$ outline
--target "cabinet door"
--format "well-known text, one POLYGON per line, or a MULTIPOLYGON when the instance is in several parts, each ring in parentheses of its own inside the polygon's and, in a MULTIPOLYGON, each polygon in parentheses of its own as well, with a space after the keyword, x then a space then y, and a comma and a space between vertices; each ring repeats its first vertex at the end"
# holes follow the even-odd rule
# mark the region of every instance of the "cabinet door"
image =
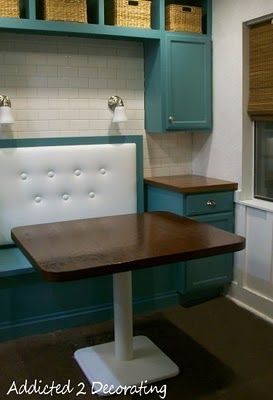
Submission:
POLYGON ((208 38, 168 34, 166 38, 166 45, 167 59, 166 70, 167 74, 166 85, 166 108, 167 112, 165 116, 167 130, 210 130, 212 122, 211 75, 211 42, 208 38))
MULTIPOLYGON (((231 282, 233 274, 233 254, 225 254, 189 261, 185 263, 185 292, 192 292, 198 290, 205 289, 213 287, 222 286, 230 282, 231 282)), ((192 218, 200 222, 208 223, 218 228, 233 232, 233 224, 234 218, 233 213, 222 213, 224 214, 205 215, 192 218)))

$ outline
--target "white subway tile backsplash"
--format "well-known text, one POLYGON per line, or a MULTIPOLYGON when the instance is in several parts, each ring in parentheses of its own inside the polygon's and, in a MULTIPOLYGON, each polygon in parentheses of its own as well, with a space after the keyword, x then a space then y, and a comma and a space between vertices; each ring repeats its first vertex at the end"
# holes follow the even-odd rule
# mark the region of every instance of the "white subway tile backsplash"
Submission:
POLYGON ((79 112, 79 119, 88 120, 100 119, 99 118, 99 110, 89 109, 80 109, 79 112))
POLYGON ((77 99, 78 93, 78 89, 72 88, 58 88, 58 92, 56 96, 54 96, 59 98, 66 99, 75 99, 75 96, 77 99))
MULTIPOLYGON (((79 75, 79 68, 76 66, 58 66, 58 71, 57 75, 60 77, 67 77, 69 78, 74 77, 78 77, 79 75)), ((56 77, 56 74, 55 75, 56 77)))
MULTIPOLYGON (((68 55, 66 54, 58 54, 54 53, 50 54, 50 53, 45 56, 46 58, 46 62, 42 63, 42 62, 37 61, 37 63, 42 65, 44 64, 56 66, 64 66, 70 64, 70 59, 68 55)), ((71 65, 73 65, 72 63, 71 65)))
MULTIPOLYGON (((25 86, 23 89, 19 87, 16 88, 16 97, 19 98, 25 97, 31 99, 29 100, 36 98, 34 97, 38 97, 37 95, 38 89, 36 88, 30 88, 25 86)), ((13 97, 15 97, 13 94, 13 96, 10 94, 12 90, 8 89, 8 93, 13 97)))
MULTIPOLYGON (((49 58, 46 54, 43 54, 43 52, 39 53, 31 52, 32 53, 26 52, 21 54, 25 55, 25 59, 23 63, 25 63, 29 65, 47 65, 50 60, 50 56, 49 58)), ((55 65, 53 61, 52 60, 52 65, 55 65)), ((33 43, 33 47, 35 46, 33 43)))
POLYGON ((126 79, 140 79, 144 80, 144 71, 140 69, 129 69, 119 68, 121 69, 117 69, 117 78, 126 79))
MULTIPOLYGON (((19 65, 15 67, 15 72, 18 75, 23 76, 42 75, 44 74, 40 74, 37 70, 37 66, 35 65, 19 65)), ((12 73, 12 67, 14 67, 15 66, 9 65, 8 64, 9 69, 10 70, 6 72, 10 74, 12 73)))
POLYGON ((67 136, 112 135, 143 135, 144 143, 144 175, 162 175, 191 172, 191 134, 146 135, 144 128, 144 58, 142 43, 131 41, 83 38, 51 37, 40 35, 26 36, 22 34, 0 33, 0 85, 6 95, 10 96, 16 121, 12 126, 6 127, 0 126, 2 137, 44 137, 67 136), (118 95, 123 98, 129 120, 125 123, 112 124, 112 111, 108 109, 108 98, 112 95, 118 95))
POLYGON ((89 122, 89 126, 91 129, 95 129, 107 131, 109 128, 111 124, 111 121, 103 120, 90 120, 89 122))
POLYGON ((68 101, 69 107, 72 109, 78 109, 79 111, 87 109, 89 110, 89 103, 88 99, 79 99, 81 98, 76 99, 70 98, 68 101))
POLYGON ((115 93, 114 94, 113 89, 105 88, 99 88, 97 94, 97 99, 103 99, 105 104, 109 97, 115 94, 118 94, 122 91, 119 88, 118 92, 115 93))
POLYGON ((97 78, 98 76, 98 68, 96 67, 79 67, 79 77, 88 78, 97 78))
POLYGON ((70 130, 70 120, 62 119, 63 120, 59 119, 60 120, 52 120, 48 121, 48 128, 51 130, 56 130, 63 131, 70 130))
POLYGON ((65 88, 69 87, 69 82, 70 82, 69 78, 57 77, 50 77, 48 78, 47 79, 47 85, 48 87, 57 88, 65 88))
POLYGON ((49 98, 48 101, 48 108, 51 109, 60 109, 58 110, 66 109, 67 107, 67 99, 49 98))
POLYGON ((89 88, 96 89, 107 88, 107 81, 106 79, 90 78, 89 77, 89 82, 88 86, 89 88))
POLYGON ((80 131, 83 130, 88 130, 89 128, 89 120, 82 120, 76 119, 78 120, 70 120, 70 129, 76 129, 80 131))
POLYGON ((87 78, 69 78, 69 87, 72 88, 78 89, 81 88, 85 88, 89 86, 89 79, 87 78))
POLYGON ((26 53, 22 52, 7 52, 4 54, 3 63, 5 63, 7 65, 11 64, 12 65, 19 65, 26 64, 27 60, 27 56, 26 53))
POLYGON ((87 88, 83 89, 79 89, 79 97, 85 99, 97 99, 98 95, 98 89, 92 88, 87 88))
MULTIPOLYGON (((66 119, 65 120, 75 119, 79 119, 79 116, 80 110, 75 108, 76 109, 72 109, 60 110, 59 112, 59 116, 60 120, 66 119)), ((68 104, 69 106, 69 103, 68 104)))
MULTIPOLYGON (((28 107, 27 98, 21 98, 13 97, 12 95, 12 108, 16 110, 23 110, 27 108, 28 107)), ((9 96, 11 96, 10 91, 9 92, 9 96)))
POLYGON ((37 98, 33 99, 28 97, 27 102, 29 108, 34 110, 37 109, 48 109, 49 107, 49 99, 47 98, 37 98))
POLYGON ((107 68, 103 67, 105 68, 99 68, 98 71, 98 77, 104 79, 110 78, 112 79, 117 79, 117 70, 113 68, 107 68))
MULTIPOLYGON (((17 65, 6 64, 2 64, 1 66, 0 64, 0 75, 4 77, 7 74, 12 74, 14 76, 16 73, 17 75, 17 69, 18 69, 17 65)), ((0 61, 0 62, 4 62, 2 61, 0 61)))
POLYGON ((63 56, 68 60, 68 64, 71 66, 87 66, 88 64, 88 56, 79 54, 77 54, 71 55, 71 54, 67 56, 63 56))
POLYGON ((41 119, 48 120, 55 120, 62 119, 61 114, 62 110, 50 109, 42 109, 44 110, 39 110, 37 111, 38 119, 43 120, 41 119))
MULTIPOLYGON (((37 88, 50 87, 47 77, 39 76, 35 76, 31 75, 26 77, 21 77, 22 87, 26 86, 30 88, 37 88)), ((51 79, 55 79, 53 78, 48 78, 51 79)))
POLYGON ((130 90, 133 90, 140 89, 144 90, 144 81, 142 80, 131 79, 126 81, 126 88, 130 90))
POLYGON ((3 87, 10 88, 19 88, 26 87, 27 85, 27 83, 24 78, 16 75, 5 75, 3 78, 1 86, 3 87))
POLYGON ((120 79, 109 79, 105 82, 107 82, 107 88, 112 89, 118 90, 119 89, 125 89, 126 87, 126 80, 120 79))
POLYGON ((117 56, 126 57, 130 57, 143 59, 143 48, 141 47, 132 47, 130 48, 118 48, 117 51, 117 56))
POLYGON ((92 66, 93 67, 106 67, 107 65, 107 57, 105 56, 90 55, 89 57, 88 55, 88 65, 92 66))
MULTIPOLYGON (((59 88, 37 88, 37 90, 36 97, 41 98, 47 98, 45 99, 51 98, 55 98, 59 97, 59 88)), ((66 96, 61 96, 64 97, 66 96)), ((35 97, 34 95, 33 97, 35 97)))

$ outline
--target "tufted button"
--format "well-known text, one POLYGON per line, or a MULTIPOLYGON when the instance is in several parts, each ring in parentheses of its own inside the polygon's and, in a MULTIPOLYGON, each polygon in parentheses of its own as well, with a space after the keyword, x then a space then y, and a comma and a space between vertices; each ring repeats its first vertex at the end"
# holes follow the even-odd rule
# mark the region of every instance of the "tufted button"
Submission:
POLYGON ((94 192, 90 192, 89 195, 90 198, 94 198, 95 197, 95 193, 94 192))
POLYGON ((36 196, 34 200, 35 200, 36 203, 40 203, 42 200, 40 196, 36 196))
POLYGON ((23 172, 24 173, 20 173, 22 174, 20 175, 22 180, 26 180, 28 176, 27 175, 27 174, 23 172))
POLYGON ((81 174, 81 170, 77 169, 74 171, 74 173, 76 176, 80 176, 81 174))
POLYGON ((55 176, 55 172, 53 170, 49 170, 51 171, 48 171, 48 177, 53 178, 55 176))
POLYGON ((103 168, 101 168, 100 171, 101 174, 104 175, 106 174, 106 170, 103 168))
POLYGON ((63 194, 63 197, 62 195, 63 200, 67 200, 71 197, 67 194, 63 194))

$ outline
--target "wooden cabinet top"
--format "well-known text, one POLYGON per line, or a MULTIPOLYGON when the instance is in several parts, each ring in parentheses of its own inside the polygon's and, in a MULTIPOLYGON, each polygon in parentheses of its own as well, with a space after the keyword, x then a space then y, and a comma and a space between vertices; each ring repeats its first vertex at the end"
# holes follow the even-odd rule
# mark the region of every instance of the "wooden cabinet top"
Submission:
POLYGON ((222 180, 196 175, 177 175, 175 176, 151 177, 145 179, 145 183, 155 186, 187 194, 188 193, 194 193, 207 192, 220 191, 237 190, 238 186, 238 183, 222 180))

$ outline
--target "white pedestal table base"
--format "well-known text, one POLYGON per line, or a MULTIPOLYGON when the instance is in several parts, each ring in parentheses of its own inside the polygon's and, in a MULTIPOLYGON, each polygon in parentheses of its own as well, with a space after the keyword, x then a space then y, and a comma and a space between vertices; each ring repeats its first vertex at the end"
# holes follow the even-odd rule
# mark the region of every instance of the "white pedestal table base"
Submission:
POLYGON ((100 395, 110 395, 103 390, 104 385, 112 386, 113 391, 121 387, 136 386, 155 382, 176 376, 179 372, 178 366, 154 344, 151 340, 144 336, 133 337, 132 330, 133 323, 132 312, 132 292, 131 271, 113 275, 114 301, 115 341, 77 350, 74 354, 76 360, 94 390, 100 395))
POLYGON ((108 384, 108 390, 111 384, 114 390, 118 388, 132 386, 134 385, 139 386, 141 383, 146 384, 155 382, 173 377, 179 373, 179 369, 175 363, 168 357, 148 338, 144 336, 137 336, 133 338, 133 349, 134 359, 127 361, 117 360, 115 356, 115 344, 114 342, 88 347, 78 350, 74 354, 75 358, 91 385, 96 382, 100 382, 101 385, 94 384, 92 388, 98 391, 98 395, 108 395, 108 393, 103 393, 103 386, 108 384))

